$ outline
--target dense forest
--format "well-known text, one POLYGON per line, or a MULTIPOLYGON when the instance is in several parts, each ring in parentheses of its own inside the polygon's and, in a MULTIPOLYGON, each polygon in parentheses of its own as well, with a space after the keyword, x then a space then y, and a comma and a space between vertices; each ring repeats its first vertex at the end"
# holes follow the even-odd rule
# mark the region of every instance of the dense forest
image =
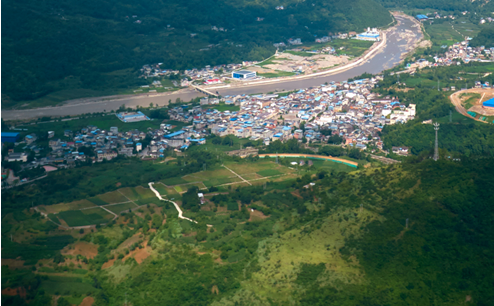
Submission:
POLYGON ((228 64, 245 60, 261 60, 271 55, 275 50, 272 44, 299 36, 304 42, 312 42, 315 36, 322 36, 340 31, 361 30, 368 26, 383 26, 392 21, 390 14, 374 0, 291 1, 284 3, 274 0, 259 3, 221 0, 176 2, 168 0, 152 1, 116 1, 112 0, 100 1, 43 1, 23 0, 2 2, 2 104, 4 108, 15 105, 17 101, 37 99, 49 93, 66 89, 84 89, 88 90, 123 89, 139 85, 136 70, 145 64, 160 63, 166 69, 202 68, 206 65, 228 64), (284 5, 284 10, 275 10, 276 5, 284 5), (212 31, 212 25, 225 31, 212 31), (208 47, 210 51, 198 51, 208 47))

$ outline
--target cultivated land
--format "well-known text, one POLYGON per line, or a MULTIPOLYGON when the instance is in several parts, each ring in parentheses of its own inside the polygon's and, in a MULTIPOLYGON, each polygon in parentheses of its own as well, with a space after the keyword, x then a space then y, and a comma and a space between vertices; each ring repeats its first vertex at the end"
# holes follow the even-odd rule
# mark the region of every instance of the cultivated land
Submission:
MULTIPOLYGON (((208 193, 208 188, 215 187, 221 192, 225 192, 237 187, 259 185, 269 182, 277 182, 294 179, 300 174, 313 174, 320 170, 348 172, 354 170, 356 163, 348 160, 338 159, 323 156, 313 162, 313 167, 306 166, 309 159, 299 154, 294 154, 298 157, 292 157, 288 154, 285 160, 286 165, 276 164, 274 159, 262 159, 258 161, 237 163, 231 162, 225 162, 224 166, 217 166, 208 170, 163 180, 154 184, 153 187, 159 192, 162 197, 169 199, 175 198, 180 203, 181 195, 190 188, 197 187, 200 192, 208 193), (306 165, 293 167, 289 163, 293 161, 299 162, 304 159, 306 165)), ((84 200, 47 206, 43 205, 34 208, 43 214, 48 215, 53 222, 58 225, 73 228, 86 227, 109 222, 120 214, 135 211, 149 204, 160 204, 153 191, 148 187, 139 186, 123 188, 84 200)))

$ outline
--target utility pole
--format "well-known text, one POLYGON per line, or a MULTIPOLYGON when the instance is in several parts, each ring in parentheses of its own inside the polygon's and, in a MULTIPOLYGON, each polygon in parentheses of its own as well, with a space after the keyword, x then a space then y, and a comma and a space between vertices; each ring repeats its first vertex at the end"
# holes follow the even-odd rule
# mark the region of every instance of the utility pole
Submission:
POLYGON ((434 157, 434 161, 437 161, 439 159, 438 146, 438 134, 439 126, 440 124, 436 122, 436 123, 433 124, 435 132, 435 144, 434 157))
POLYGON ((452 112, 450 109, 449 121, 451 124, 452 120, 452 112))
POLYGON ((408 226, 409 220, 407 217, 406 222, 406 229, 408 229, 408 226))
POLYGON ((438 81, 438 91, 440 91, 440 87, 439 78, 438 81))
POLYGON ((278 165, 278 153, 276 151, 276 162, 278 165))

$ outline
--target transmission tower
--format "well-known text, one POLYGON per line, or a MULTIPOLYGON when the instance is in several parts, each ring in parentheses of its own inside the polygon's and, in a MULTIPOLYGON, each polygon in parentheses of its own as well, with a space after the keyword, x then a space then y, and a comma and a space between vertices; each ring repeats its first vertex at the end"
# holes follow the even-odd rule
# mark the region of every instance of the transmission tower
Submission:
POLYGON ((435 132, 435 145, 434 158, 433 158, 436 162, 439 158, 438 145, 438 134, 439 126, 440 124, 436 122, 436 123, 433 124, 435 132))

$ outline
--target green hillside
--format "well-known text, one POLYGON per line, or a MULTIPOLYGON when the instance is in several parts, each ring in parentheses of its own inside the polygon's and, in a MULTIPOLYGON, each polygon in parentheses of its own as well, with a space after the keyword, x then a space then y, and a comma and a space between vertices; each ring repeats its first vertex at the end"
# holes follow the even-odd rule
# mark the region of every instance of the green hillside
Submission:
MULTIPOLYGON (((494 198, 494 159, 469 160, 464 157, 461 162, 428 160, 385 167, 363 169, 347 173, 339 172, 308 174, 296 179, 233 189, 208 197, 208 202, 199 209, 188 209, 196 200, 197 189, 192 188, 182 196, 181 204, 185 215, 197 220, 197 224, 177 219, 175 207, 155 200, 132 213, 124 213, 109 225, 91 230, 61 231, 34 212, 13 210, 2 217, 2 265, 2 288, 27 288, 27 298, 41 305, 53 295, 62 295, 64 299, 75 300, 89 296, 95 299, 95 305, 122 305, 126 300, 133 305, 165 304, 170 305, 458 305, 492 305, 494 301, 492 287, 494 269, 491 263, 494 252, 491 236, 494 229, 494 198), (85 253, 79 254, 81 247, 97 250, 94 258, 85 253), (33 253, 33 244, 50 251, 33 253), (316 184, 310 188, 304 188, 310 181, 316 184)), ((2 295, 2 305, 24 305, 25 298, 2 295)), ((256 161, 238 163, 239 170, 257 166, 256 161)))
POLYGON ((483 46, 490 48, 490 47, 494 47, 494 27, 488 27, 490 28, 485 28, 480 31, 481 32, 470 41, 470 45, 474 47, 483 46))
POLYGON ((8 107, 56 92, 65 97, 119 93, 146 81, 136 78, 138 69, 144 64, 163 63, 162 68, 169 69, 201 68, 207 65, 237 63, 243 60, 261 60, 271 55, 275 50, 272 44, 299 36, 304 41, 313 41, 315 35, 322 36, 340 31, 361 30, 368 26, 383 26, 391 21, 391 14, 373 0, 293 1, 283 2, 274 0, 258 2, 246 1, 211 0, 207 1, 136 0, 42 1, 27 0, 15 1, 9 0, 2 3, 2 107, 8 107), (277 5, 283 5, 285 10, 275 10, 277 5), (212 31, 213 26, 226 31, 212 31), (199 51, 207 47, 209 51, 199 51), (265 19, 257 22, 258 17, 265 19))

